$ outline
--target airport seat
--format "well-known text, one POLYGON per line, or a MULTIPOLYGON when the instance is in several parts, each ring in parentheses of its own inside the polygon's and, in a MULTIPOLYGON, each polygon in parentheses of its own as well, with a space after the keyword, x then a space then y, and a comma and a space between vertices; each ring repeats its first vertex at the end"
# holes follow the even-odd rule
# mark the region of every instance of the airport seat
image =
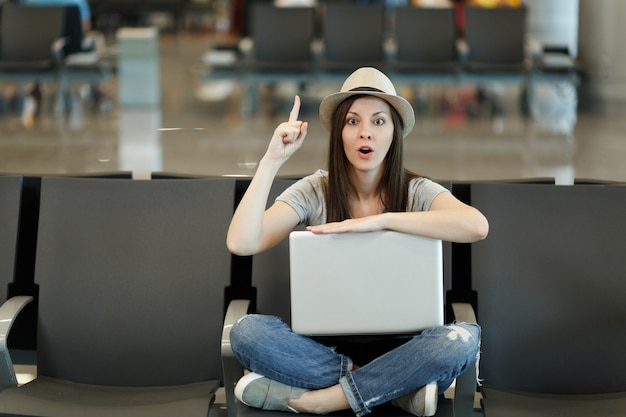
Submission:
MULTIPOLYGON (((243 375, 244 370, 234 356, 230 347, 229 333, 231 324, 241 317, 242 312, 258 312, 275 315, 290 323, 290 304, 284 300, 289 300, 289 264, 284 260, 288 258, 288 247, 287 242, 283 241, 273 248, 260 254, 244 257, 234 256, 231 284, 227 298, 232 300, 233 309, 225 320, 224 332, 222 338, 222 355, 224 375, 225 394, 228 406, 228 416, 233 417, 237 415, 238 403, 234 396, 234 386, 243 375), (259 293, 254 285, 257 281, 263 289, 272 288, 259 293)), ((297 179, 277 178, 273 182, 268 199, 267 207, 273 203, 276 197, 290 185, 294 183, 297 179)), ((236 185, 235 205, 239 202, 250 182, 250 179, 238 179, 236 185)))
POLYGON ((520 94, 519 105, 523 114, 529 114, 529 103, 533 103, 532 72, 533 68, 531 54, 527 44, 527 20, 528 10, 526 6, 514 7, 498 7, 492 8, 473 6, 465 6, 465 37, 459 43, 461 66, 459 82, 463 84, 476 84, 478 88, 477 95, 479 100, 490 106, 484 106, 488 108, 492 115, 500 115, 504 110, 497 94, 488 88, 493 85, 510 84, 519 87, 520 94))
POLYGON ((56 82, 58 75, 58 69, 63 57, 63 9, 58 7, 11 4, 2 4, 2 9, 0 27, 0 81, 12 81, 24 84, 36 81, 49 81, 56 82))
MULTIPOLYGON (((220 340, 224 315, 224 290, 229 281, 231 258, 225 246, 227 220, 232 215, 234 196, 234 179, 190 179, 147 181, 100 178, 48 178, 42 178, 35 278, 39 288, 37 355, 37 378, 21 387, 5 378, 0 396, 0 414, 40 416, 207 416, 221 382, 220 340)), ((18 310, 14 304, 2 309, 18 310)))
POLYGON ((115 55, 106 45, 104 33, 94 30, 84 33, 82 20, 78 6, 64 6, 64 26, 63 35, 66 40, 62 62, 59 73, 60 90, 64 93, 64 101, 59 103, 58 113, 71 109, 72 83, 88 84, 92 85, 92 95, 96 102, 101 94, 99 87, 99 83, 110 79, 116 71, 116 64, 115 55))
POLYGON ((321 81, 328 80, 343 82, 345 78, 357 68, 365 66, 384 68, 387 58, 385 46, 387 39, 387 28, 385 24, 385 7, 381 4, 366 4, 362 5, 335 3, 323 3, 322 8, 322 36, 317 68, 318 76, 321 81))
POLYGON ((96 30, 92 30, 85 33, 83 27, 80 11, 78 6, 64 6, 64 18, 63 35, 66 41, 64 48, 64 62, 65 66, 86 66, 89 64, 95 65, 110 57, 110 53, 106 48, 104 34, 96 30))
POLYGON ((459 46, 462 69, 460 76, 461 82, 470 83, 488 84, 495 83, 508 83, 519 84, 529 91, 529 77, 532 66, 532 61, 527 55, 526 39, 527 35, 527 18, 528 10, 525 6, 519 7, 506 7, 488 8, 473 6, 465 6, 465 37, 459 46))
POLYGON ((271 4, 257 3, 250 8, 250 35, 239 43, 243 56, 243 70, 244 98, 248 100, 248 105, 252 108, 256 107, 259 86, 264 84, 272 86, 280 82, 295 82, 299 86, 304 86, 312 80, 314 66, 315 7, 277 7, 271 4))
POLYGON ((622 253, 625 221, 622 208, 626 202, 626 187, 622 184, 579 184, 571 186, 511 183, 471 184, 471 202, 490 220, 489 238, 471 245, 472 283, 478 294, 478 318, 483 329, 481 364, 484 397, 482 401, 485 417, 623 416, 626 411, 626 359, 623 353, 626 337, 623 319, 626 315, 626 307, 624 303, 626 262, 622 253))
MULTIPOLYGON (((256 299, 252 305, 254 312, 279 316, 287 323, 291 322, 290 308, 289 269, 289 251, 288 240, 284 240, 275 247, 252 257, 252 277, 251 284, 255 287, 256 299)), ((245 372, 232 353, 228 336, 229 328, 225 330, 222 340, 226 394, 232 398, 228 411, 229 417, 254 417, 283 416, 283 412, 262 410, 244 405, 235 400, 233 390, 237 381, 245 372)), ((446 416, 469 417, 481 414, 474 410, 476 387, 476 367, 470 366, 468 370, 457 379, 454 394, 454 399, 439 402, 436 416, 446 416)), ((457 303, 452 307, 457 321, 476 322, 476 318, 472 306, 467 303, 457 303)), ((274 181, 268 200, 268 206, 272 204, 278 195, 298 179, 280 178, 274 181)), ((396 416, 409 416, 405 412, 398 408, 387 405, 383 405, 374 410, 373 415, 396 416)), ((345 413, 338 412, 330 415, 345 415, 345 413)), ((235 317, 228 321, 233 322, 235 317)))
POLYGON ((277 7, 270 4, 259 3, 252 6, 251 15, 250 39, 252 43, 250 51, 246 58, 246 66, 253 71, 283 71, 301 73, 310 72, 313 59, 312 46, 314 35, 315 9, 311 7, 277 7))
POLYGON ((390 77, 395 80, 424 83, 429 81, 451 83, 455 82, 460 66, 457 43, 457 34, 455 22, 455 8, 434 8, 405 6, 394 8, 393 40, 394 44, 388 67, 390 77))

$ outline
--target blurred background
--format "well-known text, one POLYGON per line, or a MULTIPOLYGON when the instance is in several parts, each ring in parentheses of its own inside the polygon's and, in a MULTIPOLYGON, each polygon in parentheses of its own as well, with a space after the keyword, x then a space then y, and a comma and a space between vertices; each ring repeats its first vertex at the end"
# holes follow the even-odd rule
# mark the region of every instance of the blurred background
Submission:
MULTIPOLYGON (((132 171, 138 178, 160 171, 185 175, 252 175, 276 125, 287 118, 295 93, 304 99, 300 118, 311 123, 304 147, 279 172, 286 176, 304 175, 325 166, 327 133, 317 119, 319 102, 327 94, 337 90, 347 72, 322 77, 314 70, 288 71, 263 78, 264 72, 250 63, 259 30, 250 27, 256 5, 263 2, 276 7, 295 7, 287 2, 228 0, 89 0, 88 26, 83 28, 92 48, 78 53, 70 63, 62 56, 48 77, 34 72, 17 72, 2 66, 7 57, 0 59, 0 84, 3 95, 0 110, 0 173, 46 175, 132 171), (294 74, 308 76, 303 82, 294 74)), ((430 177, 443 180, 486 180, 549 177, 564 185, 579 179, 626 181, 626 59, 619 45, 625 31, 620 18, 626 14, 626 2, 619 0, 527 0, 523 2, 450 2, 442 6, 454 9, 456 43, 467 48, 471 36, 465 25, 467 7, 524 9, 523 28, 524 66, 503 76, 500 70, 477 75, 462 67, 451 77, 417 71, 394 78, 395 71, 389 73, 400 94, 412 101, 417 117, 416 127, 404 142, 407 167, 430 177)), ((435 1, 414 2, 397 0, 384 2, 343 1, 351 7, 364 7, 378 2, 384 10, 385 42, 394 35, 395 10, 400 7, 443 7, 435 1)), ((314 39, 324 47, 324 8, 333 1, 298 4, 313 9, 319 26, 314 39)), ((485 25, 491 38, 500 39, 515 28, 499 33, 497 17, 485 25)), ((362 37, 370 28, 365 24, 346 28, 362 37)), ((26 37, 11 38, 12 48, 25 49, 26 37)), ((2 34, 6 29, 7 0, 3 3, 2 34)), ((1 37, 3 56, 8 49, 6 35, 1 37)), ((284 28, 286 40, 298 31, 284 28)), ((285 22, 279 21, 262 27, 283 27, 285 22)))

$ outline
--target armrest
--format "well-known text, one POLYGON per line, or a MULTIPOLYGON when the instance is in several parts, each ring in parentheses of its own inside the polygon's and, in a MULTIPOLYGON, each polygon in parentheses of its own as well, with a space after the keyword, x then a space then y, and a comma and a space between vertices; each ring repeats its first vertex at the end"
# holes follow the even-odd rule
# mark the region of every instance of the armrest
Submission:
POLYGON ((52 43, 51 48, 51 52, 52 56, 54 59, 55 63, 59 63, 63 61, 64 55, 63 49, 65 46, 67 42, 67 38, 58 38, 52 43))
POLYGON ((30 296, 15 296, 6 301, 0 308, 0 391, 13 386, 17 386, 17 380, 13 365, 7 345, 7 341, 10 330, 17 316, 26 305, 34 299, 30 296))
POLYGON ((467 62, 469 55, 470 52, 468 43, 463 39, 457 39, 456 46, 457 53, 459 58, 459 61, 463 64, 467 62))
POLYGON ((236 383, 243 375, 243 368, 232 352, 230 341, 230 330, 237 320, 249 312, 250 306, 250 300, 232 300, 229 305, 226 314, 222 333, 221 346, 222 367, 223 371, 225 393, 227 404, 227 408, 229 416, 236 415, 237 409, 237 403, 234 394, 234 388, 236 383))
POLYGON ((536 67, 539 63, 541 59, 543 51, 543 47, 541 43, 535 38, 529 35, 527 35, 525 41, 524 46, 526 55, 530 61, 532 67, 536 67))
POLYGON ((254 40, 250 37, 245 37, 239 40, 238 46, 238 50, 241 55, 242 60, 245 64, 249 64, 253 57, 254 51, 254 40))
MULTIPOLYGON (((477 381, 477 369, 478 365, 477 362, 474 366, 470 366, 467 370, 457 377, 453 403, 455 417, 469 417, 483 414, 474 412, 474 402, 476 393, 477 381)), ((456 321, 477 324, 476 316, 472 306, 468 303, 452 303, 452 308, 456 321)))
POLYGON ((80 51, 72 53, 62 57, 64 65, 68 67, 88 68, 97 66, 101 69, 107 69, 111 66, 116 50, 112 48, 107 47, 104 35, 101 31, 89 31, 83 38, 80 51))
POLYGON ((104 34, 101 31, 93 30, 85 34, 81 45, 83 50, 88 51, 94 51, 100 54, 105 52, 107 48, 104 34))
POLYGON ((471 304, 467 303, 452 303, 451 308, 452 306, 453 313, 456 321, 477 324, 477 321, 475 313, 471 304))
POLYGON ((313 57, 314 61, 320 60, 323 55, 324 51, 324 45, 323 40, 318 38, 314 38, 311 43, 310 47, 310 51, 313 57))
POLYGON ((385 60, 392 61, 396 59, 397 55, 397 42, 395 38, 391 36, 386 36, 383 40, 383 49, 385 60))

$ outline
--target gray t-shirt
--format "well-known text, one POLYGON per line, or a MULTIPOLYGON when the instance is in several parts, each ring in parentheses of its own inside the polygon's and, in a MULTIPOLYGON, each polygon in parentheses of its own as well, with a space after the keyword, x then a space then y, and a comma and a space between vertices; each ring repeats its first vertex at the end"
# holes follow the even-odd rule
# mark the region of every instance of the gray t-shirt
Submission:
MULTIPOLYGON (((328 179, 328 172, 324 170, 319 170, 314 173, 301 179, 287 189, 275 199, 284 202, 295 210, 299 217, 301 224, 310 225, 319 225, 327 223, 326 204, 324 193, 324 189, 328 179)), ((439 184, 427 178, 420 177, 412 180, 409 187, 408 205, 407 211, 428 211, 432 202, 436 196, 443 192, 449 192, 446 188, 439 184)))

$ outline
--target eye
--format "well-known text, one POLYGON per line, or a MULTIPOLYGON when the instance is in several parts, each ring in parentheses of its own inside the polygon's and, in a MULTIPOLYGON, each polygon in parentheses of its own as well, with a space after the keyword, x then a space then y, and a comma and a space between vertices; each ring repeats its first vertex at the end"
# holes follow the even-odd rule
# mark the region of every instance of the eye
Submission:
POLYGON ((351 117, 346 119, 346 124, 351 125, 356 125, 357 123, 357 119, 353 117, 351 117))
POLYGON ((379 126, 385 124, 385 120, 382 118, 378 118, 374 120, 374 124, 379 126))

